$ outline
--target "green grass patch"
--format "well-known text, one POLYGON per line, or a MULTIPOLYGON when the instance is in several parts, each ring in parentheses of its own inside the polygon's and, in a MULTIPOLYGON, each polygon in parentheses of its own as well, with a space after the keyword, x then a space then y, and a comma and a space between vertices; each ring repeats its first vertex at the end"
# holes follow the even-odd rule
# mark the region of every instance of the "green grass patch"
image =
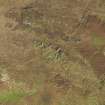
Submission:
POLYGON ((95 48, 99 48, 104 45, 105 45, 105 38, 100 35, 99 35, 95 33, 93 33, 92 36, 92 42, 93 46, 97 47, 95 48))
POLYGON ((0 102, 16 102, 20 100, 20 99, 26 97, 24 96, 28 96, 34 94, 30 92, 26 92, 21 90, 12 90, 8 91, 0 92, 0 102))

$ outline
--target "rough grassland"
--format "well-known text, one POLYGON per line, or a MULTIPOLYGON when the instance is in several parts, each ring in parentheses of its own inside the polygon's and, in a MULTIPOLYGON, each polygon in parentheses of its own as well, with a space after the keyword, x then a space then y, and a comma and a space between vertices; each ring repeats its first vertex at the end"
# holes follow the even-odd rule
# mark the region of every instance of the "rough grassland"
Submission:
POLYGON ((104 105, 105 103, 105 4, 104 0, 42 0, 0 0, 0 105, 104 105))

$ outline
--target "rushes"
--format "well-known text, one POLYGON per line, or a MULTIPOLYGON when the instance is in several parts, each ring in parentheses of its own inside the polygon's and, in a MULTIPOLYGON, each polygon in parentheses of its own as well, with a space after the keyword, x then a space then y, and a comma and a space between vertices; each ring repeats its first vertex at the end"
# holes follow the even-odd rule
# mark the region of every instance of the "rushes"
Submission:
POLYGON ((56 47, 53 45, 49 43, 40 41, 39 40, 35 40, 34 43, 34 47, 40 49, 42 52, 42 56, 49 61, 49 60, 58 61, 62 60, 64 57, 64 53, 62 49, 60 47, 56 46, 56 47))

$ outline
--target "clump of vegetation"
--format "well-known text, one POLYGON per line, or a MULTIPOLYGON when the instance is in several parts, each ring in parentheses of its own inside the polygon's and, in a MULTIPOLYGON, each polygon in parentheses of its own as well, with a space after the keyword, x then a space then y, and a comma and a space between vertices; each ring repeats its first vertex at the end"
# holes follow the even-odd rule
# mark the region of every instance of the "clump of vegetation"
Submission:
POLYGON ((52 44, 44 42, 37 40, 39 41, 34 41, 34 44, 35 48, 39 48, 42 52, 42 55, 45 59, 50 60, 54 60, 52 61, 57 60, 58 61, 63 59, 64 57, 64 53, 61 48, 57 47, 59 48, 54 48, 52 44))
POLYGON ((63 53, 60 52, 60 49, 56 50, 53 49, 49 47, 47 48, 46 48, 43 54, 43 56, 44 56, 49 60, 61 60, 63 57, 63 53))

